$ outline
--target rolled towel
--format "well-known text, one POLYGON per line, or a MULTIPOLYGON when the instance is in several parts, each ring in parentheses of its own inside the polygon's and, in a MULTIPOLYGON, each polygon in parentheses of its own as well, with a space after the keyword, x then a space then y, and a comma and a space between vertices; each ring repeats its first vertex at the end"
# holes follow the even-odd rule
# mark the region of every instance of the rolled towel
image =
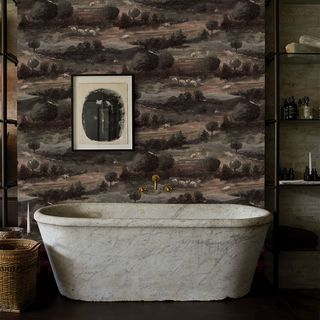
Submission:
POLYGON ((311 47, 303 44, 297 43, 291 43, 287 45, 286 45, 285 49, 288 54, 303 53, 320 53, 320 48, 311 47))
POLYGON ((301 35, 299 39, 299 43, 304 45, 320 49, 320 38, 318 37, 306 35, 301 35))

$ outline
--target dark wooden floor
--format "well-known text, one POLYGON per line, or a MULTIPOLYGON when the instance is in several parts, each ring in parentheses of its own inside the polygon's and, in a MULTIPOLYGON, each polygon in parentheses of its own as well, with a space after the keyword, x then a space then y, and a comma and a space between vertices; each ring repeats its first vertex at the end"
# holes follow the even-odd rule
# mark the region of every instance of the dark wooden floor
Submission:
POLYGON ((118 303, 88 303, 70 300, 59 295, 56 290, 51 286, 46 288, 42 287, 38 290, 37 302, 30 308, 21 314, 0 313, 0 320, 61 320, 65 319, 72 320, 158 320, 187 320, 191 319, 196 320, 297 320, 320 320, 319 305, 319 296, 318 292, 304 291, 287 291, 275 293, 267 283, 261 278, 255 280, 250 294, 240 299, 229 299, 217 302, 140 302, 118 303))

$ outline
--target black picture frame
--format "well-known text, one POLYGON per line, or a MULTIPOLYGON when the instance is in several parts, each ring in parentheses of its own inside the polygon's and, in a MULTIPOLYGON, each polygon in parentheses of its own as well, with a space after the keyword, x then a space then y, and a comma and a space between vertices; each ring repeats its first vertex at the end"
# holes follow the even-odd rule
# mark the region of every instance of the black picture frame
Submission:
MULTIPOLYGON (((71 120, 72 118, 71 124, 72 134, 71 138, 72 142, 72 151, 135 151, 135 128, 134 124, 135 112, 135 98, 134 93, 135 79, 133 74, 71 74, 71 88, 72 92, 71 97, 72 115, 71 120), (101 80, 109 78, 112 79, 119 79, 125 82, 124 80, 126 79, 130 85, 128 85, 127 96, 127 108, 125 116, 126 117, 125 122, 127 126, 127 131, 126 133, 128 142, 125 147, 121 147, 120 148, 121 144, 111 143, 111 144, 106 141, 102 142, 92 141, 92 147, 82 147, 77 144, 76 139, 77 135, 76 130, 78 124, 79 127, 79 114, 77 115, 79 111, 80 107, 74 104, 79 103, 76 96, 77 93, 75 88, 76 80, 78 77, 85 78, 100 78, 101 80), (99 145, 98 149, 94 144, 99 145), (105 143, 105 147, 103 146, 105 143)), ((108 85, 118 83, 105 83, 101 82, 105 87, 108 91, 108 85)), ((97 83, 92 82, 96 85, 101 83, 97 83)))

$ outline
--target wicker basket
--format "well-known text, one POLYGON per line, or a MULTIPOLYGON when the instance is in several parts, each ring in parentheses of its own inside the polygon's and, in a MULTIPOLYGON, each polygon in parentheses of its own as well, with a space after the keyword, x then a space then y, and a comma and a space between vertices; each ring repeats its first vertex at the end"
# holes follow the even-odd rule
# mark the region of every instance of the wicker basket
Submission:
POLYGON ((7 227, 5 228, 0 228, 0 239, 5 239, 18 238, 22 238, 23 228, 15 227, 7 227))
POLYGON ((9 239, 5 240, 0 240, 0 311, 13 312, 20 312, 28 306, 34 301, 36 285, 37 264, 38 256, 38 248, 40 243, 33 240, 21 239, 9 239))

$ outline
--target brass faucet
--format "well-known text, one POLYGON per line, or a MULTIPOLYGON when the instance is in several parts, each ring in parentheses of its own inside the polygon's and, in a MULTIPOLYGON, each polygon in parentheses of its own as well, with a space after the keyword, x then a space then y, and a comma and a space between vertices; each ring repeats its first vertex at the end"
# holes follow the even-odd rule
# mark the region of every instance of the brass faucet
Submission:
MULTIPOLYGON (((153 174, 151 178, 153 185, 153 190, 156 191, 158 190, 158 183, 160 180, 160 176, 156 174, 154 176, 153 174)), ((164 185, 163 190, 165 192, 171 192, 173 191, 173 187, 170 185, 164 185)), ((146 193, 148 192, 148 188, 145 186, 143 185, 139 187, 138 190, 141 193, 146 193)))
POLYGON ((160 180, 160 176, 158 175, 153 175, 152 178, 153 186, 153 190, 156 191, 158 190, 158 183, 160 180))

